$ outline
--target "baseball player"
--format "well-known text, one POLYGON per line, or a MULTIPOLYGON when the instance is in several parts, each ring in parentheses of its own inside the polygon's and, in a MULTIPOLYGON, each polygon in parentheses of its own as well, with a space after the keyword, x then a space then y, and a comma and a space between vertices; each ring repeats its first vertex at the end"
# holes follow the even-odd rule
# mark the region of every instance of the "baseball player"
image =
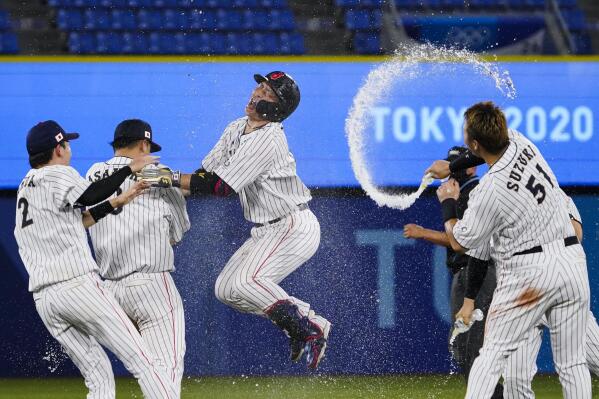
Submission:
POLYGON ((479 186, 471 192, 468 209, 461 220, 457 220, 455 202, 459 194, 457 183, 451 180, 443 184, 437 191, 444 213, 445 227, 453 250, 462 251, 483 246, 491 240, 498 269, 498 282, 487 320, 485 342, 472 368, 466 398, 489 398, 505 365, 507 357, 545 315, 550 328, 555 362, 565 398, 591 399, 590 375, 585 363, 584 342, 589 309, 589 285, 584 252, 575 234, 561 190, 552 171, 536 146, 521 134, 508 128, 503 112, 489 101, 471 106, 465 113, 464 139, 470 150, 489 164, 489 171, 481 180, 479 186))
MULTIPOLYGON (((179 188, 158 189, 152 188, 142 194, 125 208, 119 209, 89 229, 92 242, 101 276, 105 279, 105 287, 111 291, 127 315, 135 324, 146 344, 157 357, 158 364, 165 368, 179 395, 184 366, 185 342, 185 322, 181 297, 170 274, 174 269, 174 257, 172 245, 178 243, 190 226, 185 200, 179 188)), ((85 177, 92 182, 113 174, 131 163, 132 159, 162 150, 154 141, 151 126, 146 122, 138 119, 124 120, 116 127, 112 143, 114 158, 92 165, 85 177)), ((124 192, 135 184, 135 175, 121 183, 119 190, 124 192)), ((145 168, 156 168, 153 164, 145 168)))
POLYGON ((69 141, 79 137, 78 133, 66 133, 54 120, 38 123, 28 132, 27 147, 31 168, 18 188, 15 233, 21 258, 30 276, 29 289, 33 294, 37 311, 48 330, 59 342, 81 372, 89 391, 88 398, 105 399, 115 398, 114 379, 109 361, 100 344, 105 346, 118 356, 125 366, 138 380, 145 397, 158 399, 175 398, 174 386, 157 364, 138 332, 98 276, 98 269, 88 245, 86 228, 130 201, 144 189, 144 184, 137 184, 115 198, 105 201, 132 173, 155 161, 155 157, 141 156, 136 158, 126 167, 104 179, 91 183, 83 178, 70 166, 71 152, 69 141), (82 213, 82 206, 97 205, 87 211, 82 213))
POLYGON ((250 238, 239 248, 228 262, 216 281, 215 294, 220 301, 240 311, 267 317, 290 337, 292 361, 299 361, 305 352, 308 368, 316 368, 324 355, 331 326, 330 322, 313 311, 308 304, 288 294, 277 284, 313 256, 320 244, 320 225, 308 206, 311 196, 308 189, 297 175, 295 160, 289 149, 281 122, 295 110, 300 100, 300 93, 296 82, 284 72, 277 71, 264 75, 254 75, 257 84, 245 109, 246 116, 238 119, 229 124, 218 142, 201 163, 203 168, 188 176, 167 170, 162 178, 196 194, 202 193, 226 196, 234 192, 239 194, 245 218, 254 224, 250 238))
MULTIPOLYGON (((504 399, 534 399, 535 395, 532 389, 532 380, 537 371, 536 361, 541 344, 543 328, 548 324, 544 318, 540 325, 534 327, 528 337, 509 358, 503 375, 504 381, 504 399)), ((586 333, 585 350, 588 369, 594 374, 599 375, 599 327, 593 314, 589 312, 586 333)), ((476 294, 481 287, 483 276, 487 271, 488 260, 479 261, 471 257, 471 261, 468 266, 468 289, 476 294)), ((568 211, 578 240, 582 243, 582 224, 580 215, 574 203, 570 197, 566 197, 568 201, 568 211)), ((463 318, 465 322, 469 321, 474 307, 473 300, 465 298, 464 303, 457 316, 463 318)), ((470 251, 472 256, 479 257, 490 256, 491 248, 486 248, 476 251, 470 251)))
MULTIPOLYGON (((452 250, 445 232, 430 230, 414 224, 406 224, 404 228, 404 238, 424 239, 434 244, 447 247, 447 265, 453 276, 450 295, 451 314, 455 315, 463 304, 465 296, 469 294, 467 287, 467 267, 469 260, 469 256, 452 250)), ((475 323, 470 330, 455 337, 450 347, 450 352, 462 371, 467 381, 470 369, 482 346, 484 334, 484 323, 475 323)), ((478 185, 479 180, 476 174, 476 166, 450 174, 457 181, 460 187, 457 209, 457 215, 460 219, 466 209, 470 192, 478 185)), ((487 265, 491 271, 485 274, 485 281, 478 286, 476 294, 472 298, 476 298, 476 307, 482 310, 486 318, 496 284, 494 264, 487 265)), ((452 161, 468 150, 464 147, 455 146, 448 151, 447 161, 452 161)), ((503 388, 502 384, 497 384, 492 398, 503 398, 503 388)))

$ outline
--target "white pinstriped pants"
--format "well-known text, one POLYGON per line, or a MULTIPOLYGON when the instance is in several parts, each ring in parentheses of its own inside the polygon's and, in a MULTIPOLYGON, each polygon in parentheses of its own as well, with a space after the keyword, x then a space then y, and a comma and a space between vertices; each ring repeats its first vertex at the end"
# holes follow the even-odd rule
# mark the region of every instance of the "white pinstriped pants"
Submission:
POLYGON ((564 399, 591 399, 591 380, 585 357, 585 348, 587 321, 589 312, 589 284, 584 251, 580 245, 564 246, 562 239, 543 246, 544 252, 519 256, 518 260, 525 262, 530 259, 529 266, 507 269, 503 267, 500 272, 497 286, 487 319, 484 344, 472 367, 466 399, 481 399, 490 398, 501 373, 505 368, 507 359, 514 351, 531 330, 545 314, 550 328, 553 356, 562 386, 564 399))
POLYGON ((169 272, 160 273, 134 273, 119 280, 105 280, 105 288, 111 291, 124 311, 137 327, 144 341, 154 355, 158 365, 163 368, 175 386, 178 399, 180 395, 184 366, 184 357, 186 349, 184 311, 181 297, 169 272))
MULTIPOLYGON (((534 399, 535 396, 531 386, 532 380, 537 371, 536 362, 542 339, 542 327, 535 327, 527 339, 508 359, 506 369, 504 375, 504 399, 534 399)), ((590 371, 597 376, 599 376, 599 326, 592 312, 589 312, 586 333, 586 341, 585 348, 587 364, 590 371)))
POLYGON ((282 300, 289 300, 297 305, 302 315, 309 316, 312 321, 322 327, 325 322, 323 318, 310 313, 310 305, 296 298, 289 296, 278 284, 285 278, 313 256, 320 243, 320 226, 316 217, 310 210, 306 209, 302 211, 296 211, 278 222, 270 225, 252 228, 250 237, 232 256, 220 274, 215 284, 215 295, 222 302, 243 312, 252 313, 264 316, 267 309, 276 302, 282 300))
POLYGON ((103 283, 94 272, 63 282, 52 285, 34 293, 36 308, 42 320, 49 331, 61 345, 81 372, 89 390, 88 399, 115 399, 115 390, 114 379, 109 359, 100 344, 104 345, 114 353, 137 379, 145 397, 154 399, 176 398, 174 387, 167 375, 156 363, 152 354, 133 325, 110 292, 103 287, 103 283))

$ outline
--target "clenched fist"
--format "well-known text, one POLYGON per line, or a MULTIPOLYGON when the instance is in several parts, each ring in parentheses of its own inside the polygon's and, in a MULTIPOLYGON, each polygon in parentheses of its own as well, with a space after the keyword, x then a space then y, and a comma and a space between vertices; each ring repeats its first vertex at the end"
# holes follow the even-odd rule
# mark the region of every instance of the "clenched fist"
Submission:
POLYGON ((406 238, 419 239, 423 237, 423 227, 420 226, 415 224, 407 224, 405 225, 404 226, 404 238, 406 238))

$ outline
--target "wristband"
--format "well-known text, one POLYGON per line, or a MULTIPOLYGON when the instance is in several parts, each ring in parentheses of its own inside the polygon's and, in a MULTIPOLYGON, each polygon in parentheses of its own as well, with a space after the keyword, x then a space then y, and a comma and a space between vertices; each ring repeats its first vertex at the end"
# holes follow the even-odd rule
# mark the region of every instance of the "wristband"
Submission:
POLYGON ((443 220, 444 223, 451 219, 457 219, 457 202, 454 198, 449 198, 444 200, 441 204, 442 208, 442 212, 443 220))
POLYGON ((114 210, 113 206, 111 205, 109 201, 105 201, 89 209, 89 212, 95 222, 97 222, 104 217, 110 213, 114 210))
POLYGON ((181 171, 172 171, 172 187, 176 187, 180 188, 181 186, 181 171))

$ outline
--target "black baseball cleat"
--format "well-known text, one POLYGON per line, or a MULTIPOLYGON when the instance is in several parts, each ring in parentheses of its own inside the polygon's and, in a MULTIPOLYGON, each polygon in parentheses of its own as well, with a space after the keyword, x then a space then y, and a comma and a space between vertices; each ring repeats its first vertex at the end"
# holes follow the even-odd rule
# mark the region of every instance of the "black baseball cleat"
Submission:
POLYGON ((297 362, 300 360, 304 353, 304 349, 306 345, 304 341, 296 339, 291 338, 290 341, 290 358, 292 362, 297 362))
POLYGON ((308 368, 312 369, 316 369, 319 365, 320 361, 324 358, 326 347, 327 349, 327 342, 331 327, 331 323, 326 320, 326 324, 322 328, 317 335, 312 335, 307 337, 304 350, 306 353, 306 360, 308 368))

